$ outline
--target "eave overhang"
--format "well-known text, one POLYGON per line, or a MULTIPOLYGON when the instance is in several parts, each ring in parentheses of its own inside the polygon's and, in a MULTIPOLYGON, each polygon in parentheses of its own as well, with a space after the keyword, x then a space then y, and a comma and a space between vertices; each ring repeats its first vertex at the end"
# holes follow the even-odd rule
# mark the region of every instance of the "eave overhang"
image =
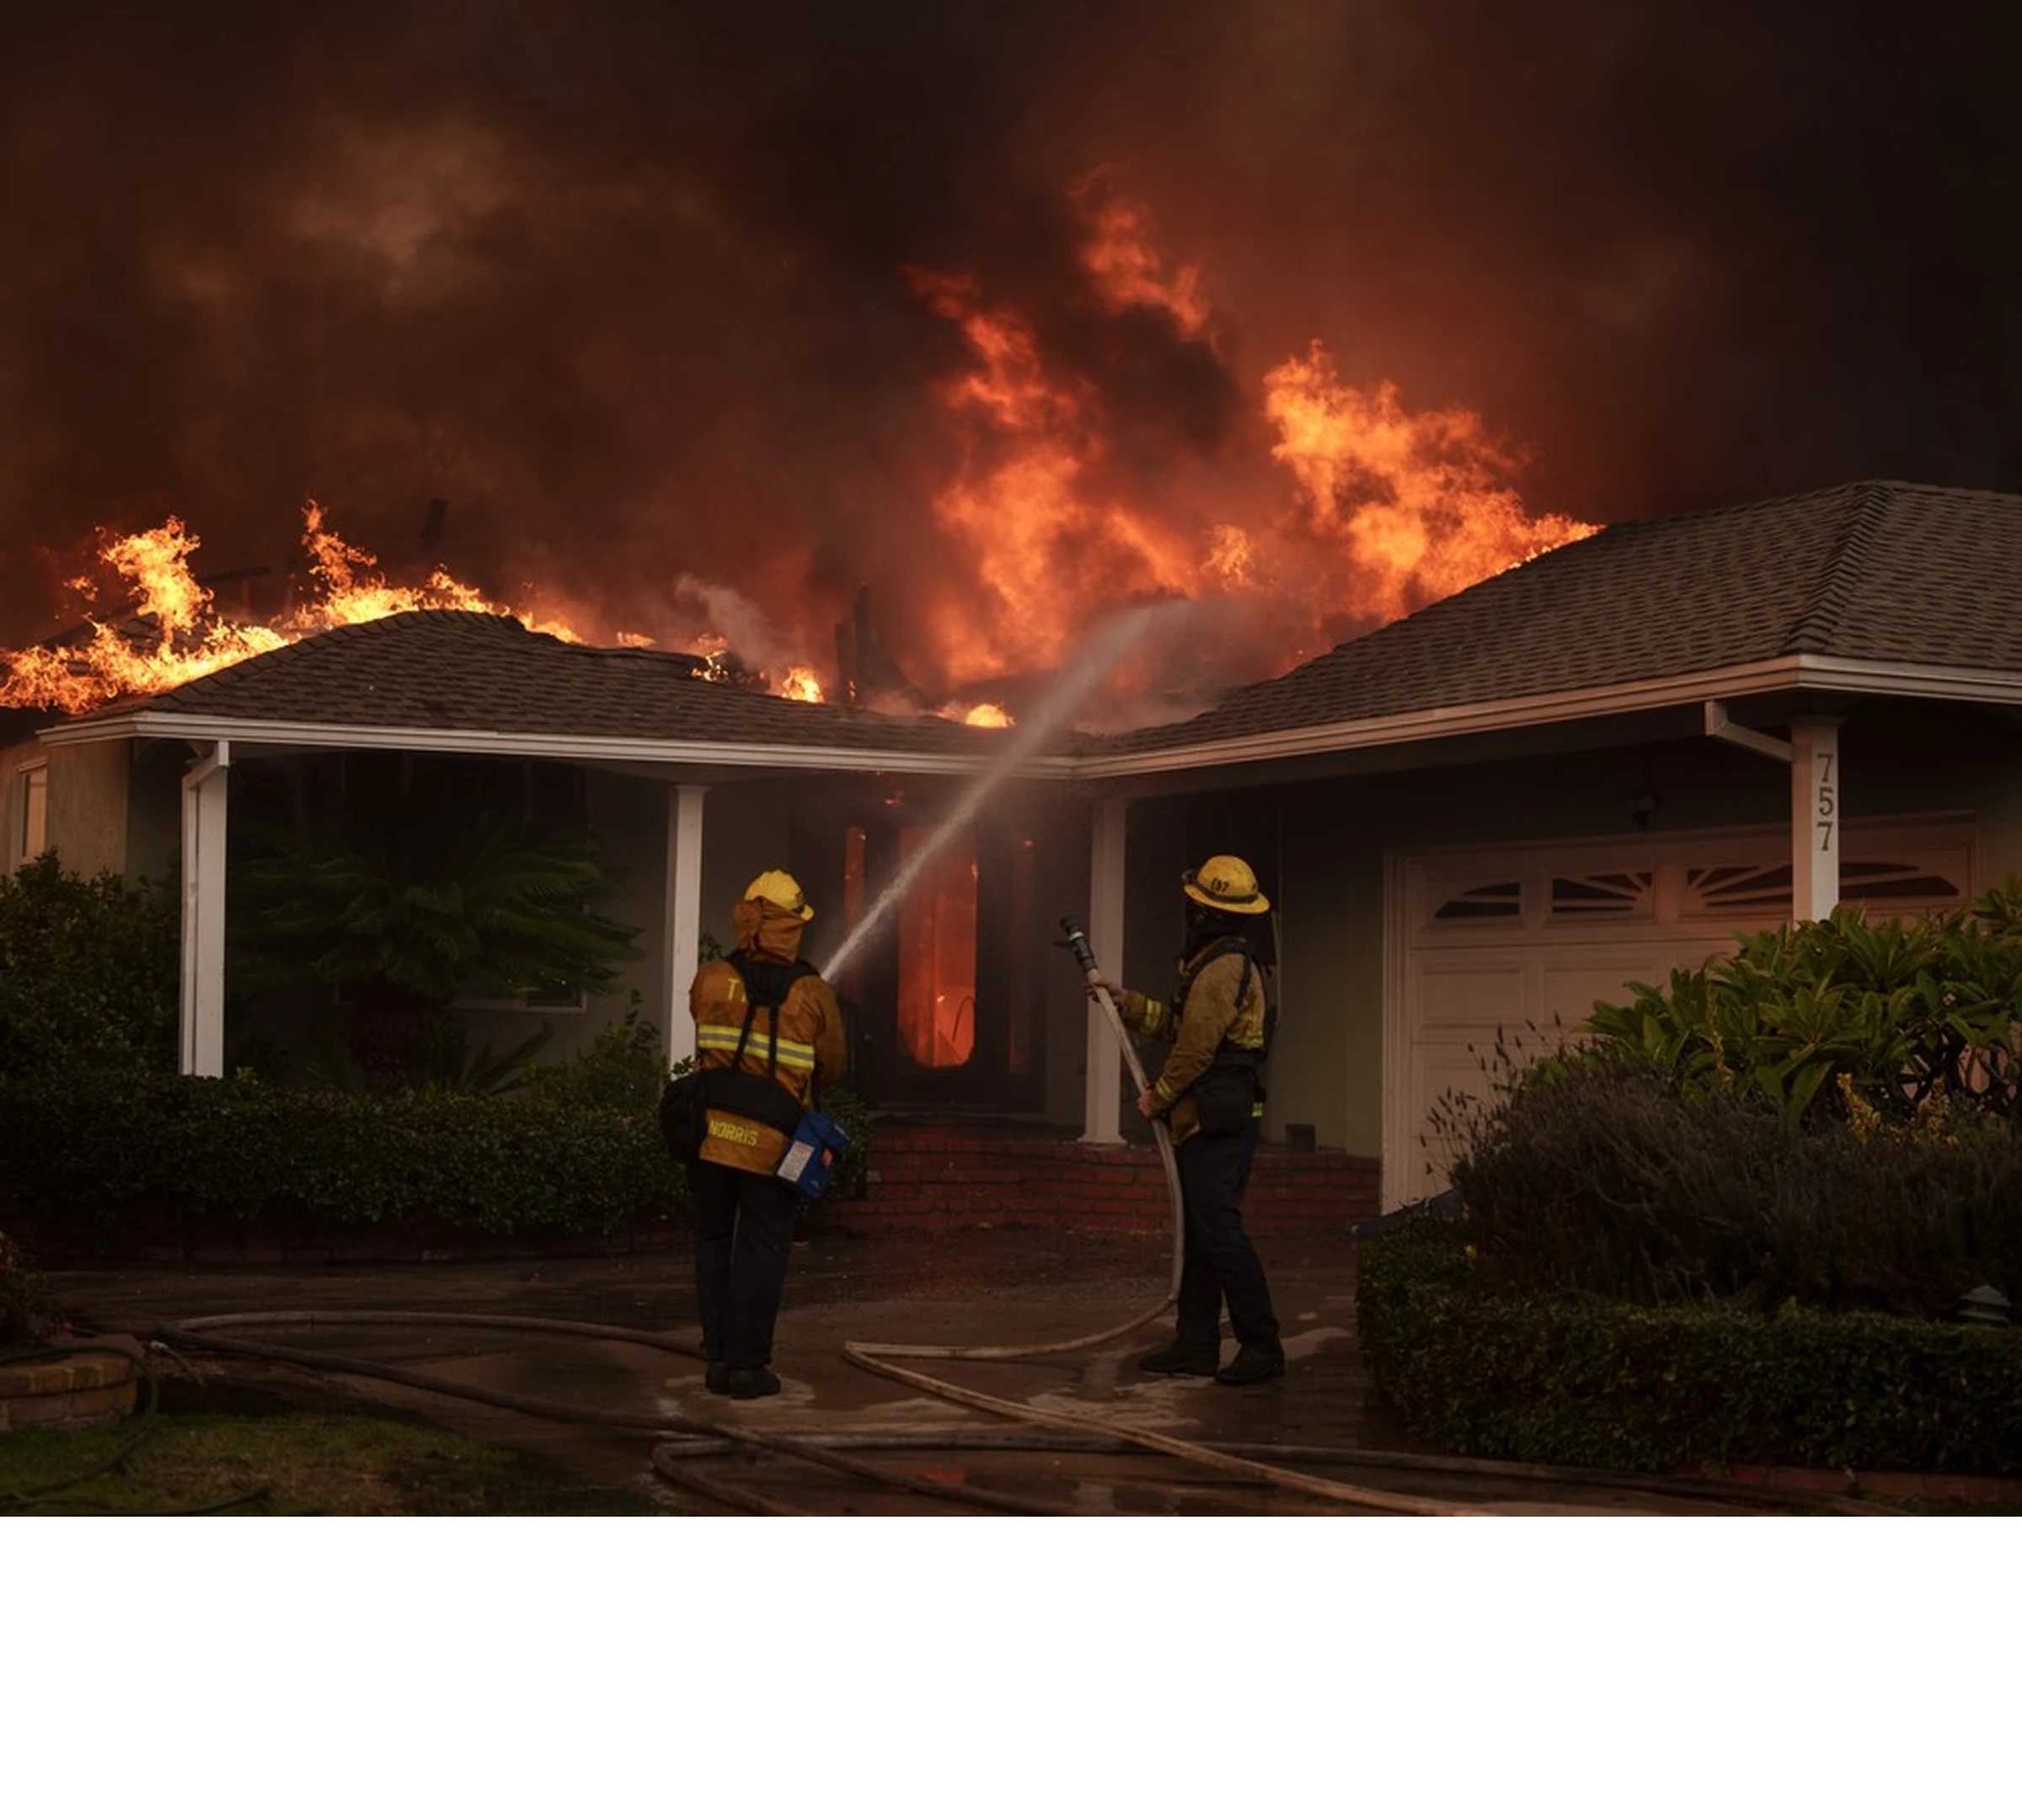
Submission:
MULTIPOLYGON (((661 741, 591 736, 508 732, 486 729, 371 725, 251 720, 142 709, 133 712, 47 728, 39 736, 48 744, 80 744, 117 739, 142 738, 330 750, 387 750, 489 755, 667 768, 832 772, 839 770, 960 776, 979 774, 999 759, 1002 749, 961 754, 888 748, 704 740, 661 741)), ((1022 775, 1065 779, 1072 774, 1070 759, 1041 757, 1020 768, 1022 775)))
POLYGON ((1147 752, 1085 757, 1074 763, 1077 779, 1116 779, 1409 744, 1678 707, 1697 708, 1708 699, 1774 695, 1800 690, 2022 705, 2022 673, 1885 663, 1800 655, 1601 688, 1500 699, 1367 719, 1326 723, 1147 752))
MULTIPOLYGON (((1020 777, 1071 782, 1115 781, 1439 741, 1702 704, 1800 692, 1884 696, 2022 706, 2022 672, 1873 661, 1802 654, 1586 689, 1508 697, 1371 718, 1323 723, 1144 751, 1035 757, 1014 767, 1020 777)), ((46 745, 67 745, 133 738, 323 749, 383 749, 533 757, 683 771, 868 772, 951 776, 972 776, 1002 761, 1003 748, 963 754, 901 749, 694 739, 671 741, 455 728, 287 722, 160 711, 143 705, 129 713, 44 728, 37 737, 46 745)))

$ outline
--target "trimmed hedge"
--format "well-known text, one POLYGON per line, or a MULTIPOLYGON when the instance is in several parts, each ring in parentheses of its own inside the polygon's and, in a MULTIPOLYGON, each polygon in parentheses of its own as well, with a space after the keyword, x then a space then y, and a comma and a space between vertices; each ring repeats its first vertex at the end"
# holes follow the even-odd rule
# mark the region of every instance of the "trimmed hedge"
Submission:
POLYGON ((1680 1094, 1647 1068, 1613 1055, 1578 1052, 1538 1063, 1473 1117, 1451 1174, 1496 1287, 1531 1292, 1587 1293, 1655 1306, 1739 1303, 1766 1313, 1792 1299, 1818 1311, 1882 1313, 1928 1321, 1950 1314, 1961 1295, 1984 1282, 2022 1302, 2022 1127, 1933 1097, 1924 1116, 1904 1126, 1794 1125, 1773 1107, 1739 1095, 1680 1094))
POLYGON ((506 1235, 534 1230, 598 1234, 687 1207, 685 1177, 667 1159, 650 1111, 426 1090, 377 1096, 276 1086, 255 1079, 99 1074, 0 1080, 0 1181, 12 1202, 45 1229, 115 1231, 123 1214, 143 1209, 254 1223, 270 1218, 346 1225, 431 1223, 506 1235))
MULTIPOLYGON (((666 1156, 653 1104, 609 1103, 570 1094, 493 1095, 423 1089, 381 1095, 278 1085, 245 1073, 222 1079, 161 1074, 99 1073, 0 1080, 0 1197, 42 1233, 112 1239, 125 1225, 168 1218, 292 1228, 318 1225, 447 1228, 495 1234, 607 1233, 690 1212, 686 1172, 666 1156)), ((819 1201, 802 1209, 802 1219, 861 1191, 870 1116, 860 1101, 837 1094, 826 1100, 853 1131, 851 1150, 819 1201)))
POLYGON ((1641 1308, 1590 1296, 1511 1293, 1487 1284, 1467 1226, 1419 1214, 1362 1248, 1357 1282, 1361 1344, 1378 1385, 1410 1429, 1424 1441, 1452 1453, 1629 1471, 1757 1462, 1851 1469, 2003 1474, 2022 1471, 2022 1331, 1975 1330, 1874 1314, 1820 1312, 1789 1304, 1771 1315, 1704 1307, 1641 1308))

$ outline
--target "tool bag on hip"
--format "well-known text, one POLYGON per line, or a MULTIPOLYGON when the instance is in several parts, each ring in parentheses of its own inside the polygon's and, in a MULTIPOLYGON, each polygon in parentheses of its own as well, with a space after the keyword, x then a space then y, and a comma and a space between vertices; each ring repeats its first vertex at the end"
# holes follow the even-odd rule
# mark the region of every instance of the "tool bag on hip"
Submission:
POLYGON ((704 1070, 698 1067, 667 1082, 657 1113, 663 1141, 674 1159, 686 1163, 697 1161, 708 1133, 709 1112, 716 1109, 791 1136, 803 1118, 800 1098, 776 1079, 778 1013, 794 981, 816 971, 805 963, 748 966, 737 957, 728 957, 746 986, 746 1011, 737 1047, 728 1068, 704 1070), (773 1012, 768 1038, 768 1069, 764 1075, 746 1073, 741 1067, 758 1009, 764 1008, 773 1012))

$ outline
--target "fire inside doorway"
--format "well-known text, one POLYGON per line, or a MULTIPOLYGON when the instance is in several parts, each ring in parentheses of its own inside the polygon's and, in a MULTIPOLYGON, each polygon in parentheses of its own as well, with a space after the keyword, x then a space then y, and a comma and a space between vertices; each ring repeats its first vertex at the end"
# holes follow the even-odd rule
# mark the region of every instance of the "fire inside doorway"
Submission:
MULTIPOLYGON (((955 832, 881 928, 872 932, 833 982, 853 1022, 853 1075, 860 1092, 882 1110, 948 1111, 1037 1116, 1043 1111, 1043 967, 1048 954, 1043 901, 1053 843, 1040 814, 1014 800, 955 832)), ((939 793, 911 783, 840 803, 828 827, 797 828, 794 849, 813 848, 804 878, 828 878, 842 913, 815 959, 839 946, 936 832, 946 807, 939 793)))

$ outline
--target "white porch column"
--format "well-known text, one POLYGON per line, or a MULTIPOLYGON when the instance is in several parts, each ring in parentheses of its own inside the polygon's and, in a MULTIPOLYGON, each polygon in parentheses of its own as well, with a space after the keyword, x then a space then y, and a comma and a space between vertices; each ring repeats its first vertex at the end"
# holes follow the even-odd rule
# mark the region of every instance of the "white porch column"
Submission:
POLYGON ((180 1004, 179 1014, 179 1068, 184 1074, 217 1077, 222 1074, 227 844, 229 744, 222 739, 189 768, 182 780, 181 919, 180 1004))
POLYGON ((679 784, 670 790, 668 799, 663 941, 667 968, 663 1020, 666 1061, 670 1068, 695 1052, 695 1030, 687 993, 699 962, 703 801, 708 785, 679 784))
MULTIPOLYGON (((1125 924, 1125 873, 1126 802, 1113 800, 1096 807, 1092 832, 1090 900, 1087 934, 1105 977, 1115 980, 1121 971, 1125 924)), ((1083 1143, 1103 1144, 1121 1144, 1121 1084, 1123 1065, 1112 1030, 1097 1003, 1088 1004, 1083 1143)))
POLYGON ((1792 919, 1795 922, 1821 920, 1831 914, 1839 902, 1841 783, 1838 737, 1841 718, 1820 715, 1793 717, 1789 742, 1732 722, 1723 703, 1709 700, 1704 704, 1706 734, 1789 765, 1791 780, 1792 919))
POLYGON ((1833 717, 1811 716, 1792 720, 1791 812, 1794 921, 1821 920, 1829 916, 1838 903, 1840 877, 1840 784, 1838 731, 1842 721, 1833 717))

